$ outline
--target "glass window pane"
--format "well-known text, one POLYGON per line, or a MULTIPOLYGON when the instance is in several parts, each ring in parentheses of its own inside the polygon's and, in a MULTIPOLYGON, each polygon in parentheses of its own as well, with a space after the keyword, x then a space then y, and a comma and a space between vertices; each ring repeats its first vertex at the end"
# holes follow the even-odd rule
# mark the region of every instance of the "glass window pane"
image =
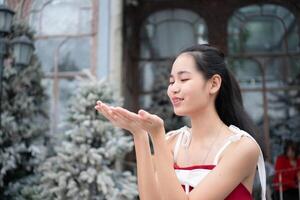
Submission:
MULTIPOLYGON (((172 60, 167 60, 165 61, 160 61, 144 62, 140 62, 140 71, 141 77, 140 82, 141 80, 141 86, 140 91, 143 92, 154 92, 152 91, 158 92, 163 89, 163 90, 167 89, 169 81, 169 76, 172 64, 172 60)), ((165 90, 165 95, 166 93, 167 92, 165 90)))
POLYGON ((266 63, 266 83, 268 88, 271 87, 284 86, 291 85, 295 85, 295 83, 293 83, 297 76, 299 76, 300 72, 300 58, 297 58, 279 57, 277 58, 273 58, 269 60, 270 61, 266 63))
POLYGON ((262 86, 262 75, 261 70, 257 62, 254 61, 249 59, 229 59, 228 62, 228 66, 229 68, 237 79, 239 83, 242 88, 261 88, 262 86))
POLYGON ((199 16, 192 12, 180 9, 173 10, 168 10, 162 11, 155 13, 149 17, 143 25, 140 37, 141 41, 141 50, 140 57, 145 58, 152 58, 150 57, 163 58, 173 57, 184 48, 198 42, 203 43, 207 43, 207 30, 206 26, 204 22, 199 16))
POLYGON ((250 6, 242 8, 235 12, 229 21, 228 30, 228 45, 230 53, 251 52, 255 53, 260 52, 286 52, 285 41, 288 41, 288 50, 295 50, 299 48, 299 36, 297 33, 295 16, 285 8, 278 5, 265 4, 260 6, 250 6))
POLYGON ((284 58, 272 58, 266 64, 266 83, 268 88, 273 87, 283 86, 286 85, 290 78, 289 75, 290 75, 289 68, 290 68, 289 65, 288 60, 284 58))
POLYGON ((153 42, 155 45, 155 50, 157 54, 158 57, 170 57, 176 55, 182 49, 193 44, 197 40, 194 34, 194 30, 192 26, 190 24, 179 22, 170 22, 166 23, 163 23, 157 26, 156 29, 156 33, 157 37, 153 38, 153 42), (172 34, 176 30, 180 30, 182 31, 177 31, 176 34, 172 34))
POLYGON ((77 8, 73 5, 74 6, 71 6, 67 4, 57 4, 55 5, 48 6, 44 9, 42 17, 42 32, 41 34, 49 35, 62 34, 66 33, 67 34, 77 33, 78 23, 78 12, 77 8))
POLYGON ((293 52, 299 52, 300 50, 299 35, 297 31, 296 20, 295 18, 294 20, 288 28, 292 30, 288 35, 287 38, 288 47, 288 51, 293 52))
POLYGON ((245 109, 252 119, 256 124, 261 124, 263 119, 263 99, 262 92, 254 92, 250 91, 252 92, 243 92, 242 94, 243 102, 245 109))
POLYGON ((42 69, 43 67, 44 72, 53 72, 55 63, 54 64, 56 54, 58 54, 58 65, 59 71, 79 71, 86 68, 90 67, 91 42, 91 37, 82 37, 80 38, 71 38, 67 40, 63 38, 49 38, 45 40, 38 40, 35 42, 36 48, 36 52, 42 64, 42 69))
POLYGON ((75 94, 73 93, 78 85, 78 81, 74 80, 76 79, 69 80, 71 79, 60 79, 59 82, 59 93, 58 114, 58 122, 62 122, 65 121, 68 116, 67 115, 68 108, 70 101, 71 97, 75 94))
POLYGON ((41 83, 42 85, 45 89, 45 93, 47 96, 49 98, 47 104, 48 102, 47 108, 48 106, 49 111, 50 109, 53 105, 51 104, 52 102, 52 98, 51 100, 53 89, 53 80, 51 79, 44 78, 41 83))
POLYGON ((59 53, 59 71, 81 71, 82 69, 89 68, 90 66, 91 45, 91 38, 89 37, 81 37, 79 38, 71 38, 66 41, 60 49, 59 53))
POLYGON ((294 80, 298 77, 299 80, 300 75, 300 58, 295 57, 293 58, 289 58, 289 62, 291 67, 290 71, 290 75, 293 81, 294 80))
POLYGON ((72 0, 61 0, 47 1, 44 0, 40 1, 33 1, 30 14, 30 23, 34 28, 38 35, 47 35, 70 34, 76 34, 89 33, 91 32, 92 20, 91 0, 86 0, 82 1, 78 0, 70 1, 72 0))
POLYGON ((47 73, 48 72, 53 72, 54 70, 54 56, 57 49, 57 48, 62 41, 63 43, 63 39, 61 38, 49 38, 46 40, 38 40, 35 42, 36 52, 42 65, 43 71, 47 73))
POLYGON ((270 48, 275 46, 277 41, 278 41, 283 34, 284 33, 284 29, 282 25, 278 20, 273 19, 266 19, 263 21, 249 21, 249 22, 245 24, 245 29, 243 30, 245 33, 245 51, 249 51, 254 52, 258 50, 263 51, 268 51, 270 48))

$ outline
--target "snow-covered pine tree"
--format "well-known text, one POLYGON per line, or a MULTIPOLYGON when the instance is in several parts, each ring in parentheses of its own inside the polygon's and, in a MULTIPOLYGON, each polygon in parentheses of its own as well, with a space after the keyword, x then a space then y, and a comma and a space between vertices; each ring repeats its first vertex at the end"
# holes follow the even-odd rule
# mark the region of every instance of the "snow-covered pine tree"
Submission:
POLYGON ((42 185, 44 188, 44 194, 50 195, 50 199, 73 200, 110 200, 135 199, 137 196, 136 177, 129 171, 124 171, 124 156, 132 150, 133 144, 131 136, 126 136, 123 131, 115 127, 94 109, 97 100, 101 100, 112 105, 121 105, 120 98, 115 95, 109 84, 104 81, 98 81, 91 78, 91 80, 81 81, 70 102, 68 109, 68 117, 65 123, 66 127, 65 137, 61 143, 54 147, 55 155, 47 159, 45 163, 41 166, 42 178, 42 185))
MULTIPOLYGON (((39 163, 43 161, 46 155, 46 149, 45 140, 47 133, 48 125, 48 121, 46 109, 47 97, 41 83, 42 77, 41 67, 36 55, 33 55, 29 65, 22 68, 18 68, 7 62, 4 68, 3 79, 3 86, 1 107, 2 107, 1 119, 0 142, 0 199, 26 199, 27 194, 34 193, 35 188, 34 183, 38 181, 38 175, 34 173, 39 163)), ((24 34, 33 40, 33 35, 28 26, 24 24, 14 24, 12 31, 9 37, 13 38, 24 34)))

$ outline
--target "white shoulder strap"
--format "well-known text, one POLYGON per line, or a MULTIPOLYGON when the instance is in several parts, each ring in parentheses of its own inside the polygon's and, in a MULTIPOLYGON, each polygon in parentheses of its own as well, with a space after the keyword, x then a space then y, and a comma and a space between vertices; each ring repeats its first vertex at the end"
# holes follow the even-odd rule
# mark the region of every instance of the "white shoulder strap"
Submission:
MULTIPOLYGON (((255 139, 248 133, 242 130, 241 130, 237 127, 233 125, 230 125, 229 129, 230 128, 235 134, 236 132, 237 138, 234 139, 241 138, 241 136, 246 136, 252 139, 258 146, 260 151, 260 155, 259 156, 257 165, 259 176, 260 181, 261 185, 262 192, 261 193, 261 198, 262 200, 266 200, 266 176, 265 165, 263 155, 261 149, 255 139)), ((231 140, 231 142, 233 141, 235 140, 231 140)))
POLYGON ((190 132, 188 127, 185 126, 177 130, 169 132, 166 136, 166 139, 168 139, 179 134, 174 148, 174 152, 173 159, 176 164, 178 154, 180 147, 180 145, 182 145, 187 148, 189 146, 191 139, 191 132, 190 132))
POLYGON ((213 165, 217 165, 217 164, 219 160, 219 158, 221 154, 231 143, 236 141, 240 139, 242 135, 239 133, 234 135, 233 135, 228 138, 227 137, 227 142, 223 145, 217 153, 214 159, 213 164, 213 165))
POLYGON ((165 139, 167 140, 179 134, 179 132, 175 130, 169 132, 165 135, 165 139))

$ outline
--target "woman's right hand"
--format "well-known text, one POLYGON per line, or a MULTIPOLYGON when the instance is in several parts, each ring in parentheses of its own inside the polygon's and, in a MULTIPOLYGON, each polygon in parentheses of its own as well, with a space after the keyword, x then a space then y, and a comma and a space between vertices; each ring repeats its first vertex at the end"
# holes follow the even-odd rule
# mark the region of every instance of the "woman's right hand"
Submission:
POLYGON ((123 108, 119 107, 111 107, 100 101, 97 101, 95 108, 98 111, 113 124, 113 125, 123 129, 127 130, 133 134, 133 136, 136 136, 142 134, 147 134, 147 132, 140 126, 139 125, 134 119, 136 114, 123 108))

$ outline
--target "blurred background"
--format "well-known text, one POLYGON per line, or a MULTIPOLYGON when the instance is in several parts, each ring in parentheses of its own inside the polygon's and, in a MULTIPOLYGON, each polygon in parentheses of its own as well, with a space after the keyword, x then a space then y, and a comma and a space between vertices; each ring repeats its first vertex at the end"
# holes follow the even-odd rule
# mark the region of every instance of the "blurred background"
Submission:
MULTIPOLYGON (((138 199, 135 184, 135 166, 132 141, 127 134, 113 128, 102 118, 103 123, 98 123, 100 117, 92 108, 99 97, 114 105, 123 105, 134 112, 141 108, 160 115, 165 121, 167 130, 177 129, 187 123, 186 119, 175 116, 166 94, 170 69, 175 57, 182 49, 196 43, 209 43, 218 47, 225 53, 227 65, 233 72, 240 84, 246 110, 259 127, 258 136, 267 163, 268 183, 268 199, 300 199, 298 146, 300 139, 300 3, 296 0, 222 0, 38 0, 0 0, 1 64, 1 84, 0 199, 138 199), (108 139, 115 134, 121 137, 113 143, 108 139), (292 197, 285 196, 285 192, 292 190, 292 197), (74 157, 73 153, 78 150, 82 153, 74 157), (100 169, 96 163, 103 165, 100 169)), ((259 200, 259 183, 257 183, 253 195, 259 200)))

